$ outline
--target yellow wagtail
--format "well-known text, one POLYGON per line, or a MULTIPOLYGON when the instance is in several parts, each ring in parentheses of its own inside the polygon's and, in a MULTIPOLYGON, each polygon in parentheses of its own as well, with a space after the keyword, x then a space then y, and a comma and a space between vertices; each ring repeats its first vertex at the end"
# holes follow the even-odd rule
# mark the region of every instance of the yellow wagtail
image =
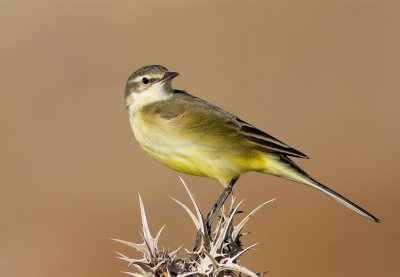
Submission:
POLYGON ((208 227, 231 191, 235 182, 244 173, 250 171, 256 171, 281 177, 316 188, 358 213, 374 221, 379 222, 376 217, 344 197, 315 180, 293 162, 289 157, 308 158, 306 155, 258 129, 233 115, 201 99, 182 91, 173 89, 170 81, 179 74, 168 71, 165 67, 157 65, 149 65, 141 68, 132 74, 127 81, 125 93, 126 106, 129 112, 130 123, 135 137, 140 145, 149 155, 162 164, 172 169, 188 174, 213 178, 219 181, 226 188, 207 218, 208 227))

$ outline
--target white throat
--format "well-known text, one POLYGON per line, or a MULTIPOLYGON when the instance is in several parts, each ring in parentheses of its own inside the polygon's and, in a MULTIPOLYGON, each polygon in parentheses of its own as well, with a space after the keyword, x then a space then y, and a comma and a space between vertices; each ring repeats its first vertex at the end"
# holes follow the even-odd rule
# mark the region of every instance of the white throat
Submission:
POLYGON ((165 100, 173 96, 173 91, 170 80, 164 83, 156 83, 146 90, 140 93, 132 93, 127 97, 126 101, 126 105, 128 108, 130 114, 135 114, 137 110, 146 105, 158 101, 165 100))

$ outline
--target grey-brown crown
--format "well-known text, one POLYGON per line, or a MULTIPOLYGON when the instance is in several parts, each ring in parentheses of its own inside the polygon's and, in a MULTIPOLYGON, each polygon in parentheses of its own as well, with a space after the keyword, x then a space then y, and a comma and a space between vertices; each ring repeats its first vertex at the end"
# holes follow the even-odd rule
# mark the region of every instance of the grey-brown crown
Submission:
POLYGON ((150 75, 153 76, 163 76, 168 70, 168 69, 160 65, 147 65, 149 66, 145 66, 137 70, 132 74, 130 76, 127 81, 127 82, 131 81, 140 76, 150 75))

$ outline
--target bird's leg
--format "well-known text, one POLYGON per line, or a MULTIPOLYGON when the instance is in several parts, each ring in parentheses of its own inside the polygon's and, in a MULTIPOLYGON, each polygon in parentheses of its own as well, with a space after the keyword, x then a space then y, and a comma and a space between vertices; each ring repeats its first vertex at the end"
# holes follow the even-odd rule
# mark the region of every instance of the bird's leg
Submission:
MULTIPOLYGON (((214 205, 211 211, 209 212, 205 221, 206 226, 206 230, 205 230, 210 236, 211 230, 211 225, 217 214, 223 205, 225 201, 231 192, 232 192, 233 186, 237 180, 238 179, 234 179, 230 181, 229 185, 225 188, 223 192, 214 205)), ((202 235, 201 235, 200 231, 197 233, 195 245, 193 251, 197 251, 200 247, 202 235)))
POLYGON ((221 208, 229 195, 232 191, 234 185, 237 180, 238 179, 232 179, 229 184, 225 189, 217 201, 214 205, 212 209, 208 214, 205 223, 206 221, 206 227, 209 232, 211 229, 211 225, 216 216, 218 212, 221 208))

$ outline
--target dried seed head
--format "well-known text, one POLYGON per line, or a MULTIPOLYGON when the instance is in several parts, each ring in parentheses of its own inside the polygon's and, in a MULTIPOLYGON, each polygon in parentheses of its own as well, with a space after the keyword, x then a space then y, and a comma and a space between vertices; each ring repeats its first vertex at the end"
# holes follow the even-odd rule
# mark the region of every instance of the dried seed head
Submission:
POLYGON ((237 213, 243 201, 235 205, 235 200, 232 196, 232 199, 229 211, 226 213, 223 207, 220 211, 220 215, 217 219, 216 227, 208 232, 205 225, 205 221, 197 202, 183 180, 181 179, 186 190, 194 206, 195 214, 185 205, 177 200, 173 199, 185 209, 195 224, 200 240, 195 250, 191 251, 186 250, 187 258, 180 258, 177 254, 181 247, 176 250, 169 253, 158 248, 158 241, 162 231, 163 226, 159 231, 155 237, 153 238, 150 232, 144 207, 141 197, 139 196, 140 207, 142 222, 142 234, 143 242, 140 244, 133 243, 117 239, 114 240, 134 248, 143 254, 140 259, 129 258, 122 254, 117 252, 118 258, 129 262, 129 266, 133 268, 136 272, 123 272, 129 275, 137 277, 165 277, 208 276, 216 277, 229 276, 238 276, 245 275, 256 277, 266 273, 267 272, 255 273, 238 264, 238 258, 243 254, 254 247, 256 244, 243 248, 240 239, 243 234, 241 232, 244 226, 253 215, 262 207, 266 204, 271 202, 275 199, 265 202, 252 211, 235 226, 233 224, 233 219, 237 213))

